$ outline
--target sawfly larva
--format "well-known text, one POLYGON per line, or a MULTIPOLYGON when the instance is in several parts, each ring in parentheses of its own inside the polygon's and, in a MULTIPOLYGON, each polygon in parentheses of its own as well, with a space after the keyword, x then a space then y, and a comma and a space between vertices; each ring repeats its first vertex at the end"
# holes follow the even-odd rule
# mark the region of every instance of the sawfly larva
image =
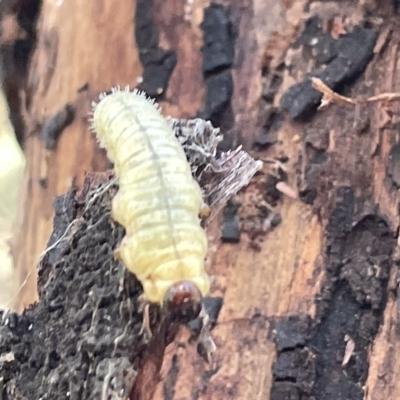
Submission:
POLYGON ((183 149, 172 129, 155 104, 139 91, 134 91, 114 89, 110 95, 101 95, 99 104, 94 104, 93 127, 102 146, 106 148, 108 156, 114 164, 115 172, 119 180, 119 190, 112 202, 112 218, 126 228, 126 235, 121 244, 115 251, 115 256, 123 261, 126 267, 137 276, 143 286, 145 297, 150 301, 171 307, 180 304, 194 305, 200 308, 200 299, 209 291, 209 278, 204 269, 204 261, 207 249, 207 237, 200 224, 199 215, 202 205, 202 194, 198 184, 193 177, 183 149))

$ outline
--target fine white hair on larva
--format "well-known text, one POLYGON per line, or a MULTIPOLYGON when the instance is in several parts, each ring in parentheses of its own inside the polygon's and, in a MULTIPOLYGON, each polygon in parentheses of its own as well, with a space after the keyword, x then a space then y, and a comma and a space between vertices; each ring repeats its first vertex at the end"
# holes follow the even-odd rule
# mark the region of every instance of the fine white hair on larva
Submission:
POLYGON ((209 287, 209 278, 204 268, 204 261, 207 249, 207 239, 198 217, 202 204, 202 194, 199 186, 192 176, 191 169, 183 149, 166 119, 161 114, 158 105, 146 97, 145 93, 137 90, 129 91, 129 86, 122 89, 118 87, 111 89, 111 94, 101 94, 99 103, 93 103, 93 127, 102 146, 106 148, 108 156, 114 164, 115 172, 119 180, 119 190, 112 202, 112 218, 126 228, 126 235, 114 255, 123 261, 126 267, 135 274, 142 284, 146 298, 152 302, 162 303, 169 289, 180 282, 187 282, 197 288, 201 295, 207 294, 209 287))

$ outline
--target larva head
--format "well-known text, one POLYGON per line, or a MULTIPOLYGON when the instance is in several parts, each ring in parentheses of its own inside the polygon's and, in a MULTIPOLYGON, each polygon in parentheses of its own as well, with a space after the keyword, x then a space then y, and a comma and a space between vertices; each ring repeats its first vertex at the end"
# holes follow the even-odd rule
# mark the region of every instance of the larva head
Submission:
POLYGON ((185 324, 194 319, 197 318, 201 310, 202 304, 201 305, 202 297, 201 292, 193 282, 187 281, 179 281, 171 286, 166 292, 163 303, 164 309, 166 310, 173 321, 185 324))

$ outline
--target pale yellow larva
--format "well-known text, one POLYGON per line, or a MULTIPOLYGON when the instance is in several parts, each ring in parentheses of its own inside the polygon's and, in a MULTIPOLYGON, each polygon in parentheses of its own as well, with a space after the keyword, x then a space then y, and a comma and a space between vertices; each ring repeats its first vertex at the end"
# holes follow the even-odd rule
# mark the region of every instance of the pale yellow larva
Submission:
POLYGON ((209 289, 209 278, 204 269, 204 260, 207 248, 207 239, 198 217, 202 202, 200 189, 193 177, 183 149, 169 125, 156 106, 139 91, 114 90, 111 94, 102 96, 99 103, 94 105, 93 126, 98 138, 107 151, 108 156, 115 165, 115 172, 119 180, 119 190, 112 202, 112 218, 126 228, 126 235, 115 254, 142 283, 145 296, 149 301, 161 304, 167 299, 175 303, 186 302, 197 296, 206 295, 209 289))

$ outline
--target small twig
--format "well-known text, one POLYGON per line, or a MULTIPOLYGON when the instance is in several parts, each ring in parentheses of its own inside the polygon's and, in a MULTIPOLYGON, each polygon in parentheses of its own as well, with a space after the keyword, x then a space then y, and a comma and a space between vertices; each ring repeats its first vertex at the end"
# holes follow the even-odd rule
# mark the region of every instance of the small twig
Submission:
POLYGON ((298 197, 298 196, 295 190, 292 188, 286 183, 282 181, 279 181, 275 186, 277 190, 289 197, 293 199, 297 199, 298 197))
POLYGON ((353 99, 339 94, 335 92, 326 85, 321 79, 312 76, 311 81, 313 88, 324 94, 319 108, 325 107, 331 103, 335 103, 341 106, 344 106, 350 104, 354 106, 367 103, 374 102, 385 101, 387 102, 400 100, 400 92, 390 92, 384 93, 377 95, 364 99, 353 99))
POLYGON ((312 76, 311 81, 313 88, 317 90, 323 94, 323 98, 319 107, 320 108, 324 107, 331 103, 331 102, 336 103, 342 106, 349 104, 355 105, 358 103, 352 99, 338 94, 328 87, 321 79, 312 76))
POLYGON ((343 367, 347 365, 350 359, 353 354, 355 347, 355 343, 353 339, 348 335, 346 334, 344 338, 345 342, 346 342, 345 353, 342 361, 342 365, 343 367))
POLYGON ((385 93, 374 96, 371 97, 364 101, 369 102, 388 101, 396 101, 400 100, 400 93, 396 92, 392 93, 388 92, 389 93, 385 93))

